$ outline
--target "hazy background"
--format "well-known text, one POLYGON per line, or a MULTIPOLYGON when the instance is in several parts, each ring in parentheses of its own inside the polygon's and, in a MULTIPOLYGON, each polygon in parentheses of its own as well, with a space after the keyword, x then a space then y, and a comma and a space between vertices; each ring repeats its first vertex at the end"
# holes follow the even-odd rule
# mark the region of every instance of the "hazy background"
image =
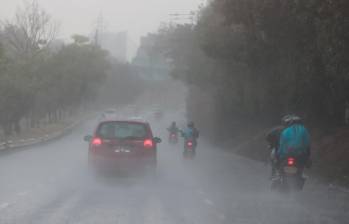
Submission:
MULTIPOLYGON (((230 224, 235 223, 266 224, 341 224, 349 222, 349 120, 349 0, 282 1, 278 0, 215 0, 198 10, 199 19, 172 23, 169 14, 186 14, 198 7, 200 0, 173 0, 111 1, 74 0, 28 0, 33 4, 22 4, 22 0, 0 0, 0 224, 40 224, 83 223, 156 224, 171 223, 230 224), (84 136, 93 134, 98 123, 104 120, 140 119, 149 121, 154 135, 164 140, 158 145, 157 158, 152 160, 150 176, 116 171, 115 175, 104 175, 89 168, 88 142, 83 142, 84 136), (290 192, 284 195, 270 190, 270 150, 264 136, 286 115, 294 113, 300 115, 311 133, 313 166, 311 172, 306 169, 306 184, 303 192, 290 192), (174 120, 182 130, 190 120, 194 122, 200 132, 196 157, 192 160, 183 159, 184 142, 182 137, 177 145, 169 144, 167 128, 174 120), (47 13, 61 25, 60 35, 54 35, 55 23, 47 19, 47 13), (136 50, 139 45, 133 61, 127 52, 136 50), (16 6, 22 6, 25 10, 16 11, 16 6), (6 21, 16 15, 16 20, 6 21)), ((125 171, 142 163, 141 157, 134 157, 139 153, 130 153, 130 160, 123 156, 119 171, 125 171)), ((113 155, 108 152, 106 156, 117 158, 119 153, 113 155)))
MULTIPOLYGON (((149 32, 154 31, 158 28, 161 22, 169 22, 171 18, 168 14, 175 13, 187 13, 198 8, 199 4, 205 2, 205 0, 116 0, 38 0, 40 6, 46 10, 60 25, 60 30, 59 37, 65 39, 69 38, 71 34, 76 33, 87 35, 91 34, 97 25, 98 18, 102 15, 103 17, 104 30, 112 32, 128 31, 128 58, 132 57, 136 52, 139 42, 139 37, 149 32)), ((1 5, 0 10, 0 20, 12 18, 18 6, 22 5, 23 0, 0 0, 1 5)))

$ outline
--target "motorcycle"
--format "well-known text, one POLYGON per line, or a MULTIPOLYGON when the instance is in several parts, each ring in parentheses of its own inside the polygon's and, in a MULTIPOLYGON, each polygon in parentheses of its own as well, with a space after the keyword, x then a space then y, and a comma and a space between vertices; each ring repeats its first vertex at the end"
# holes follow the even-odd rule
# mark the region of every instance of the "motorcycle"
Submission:
POLYGON ((301 168, 296 158, 294 157, 288 157, 280 163, 279 169, 277 170, 276 175, 272 180, 271 189, 274 190, 281 192, 285 192, 300 191, 303 189, 305 183, 305 179, 303 175, 303 168, 301 168))
POLYGON ((189 139, 188 138, 185 142, 184 146, 183 157, 186 159, 194 159, 194 158, 196 154, 196 144, 193 140, 189 139))
POLYGON ((178 134, 174 133, 169 133, 169 143, 172 144, 177 144, 178 142, 178 134))

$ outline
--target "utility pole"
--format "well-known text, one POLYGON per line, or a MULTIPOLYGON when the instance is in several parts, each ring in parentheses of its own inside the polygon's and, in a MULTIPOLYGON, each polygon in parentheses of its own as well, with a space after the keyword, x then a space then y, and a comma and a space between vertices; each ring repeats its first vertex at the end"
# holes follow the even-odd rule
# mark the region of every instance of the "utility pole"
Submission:
POLYGON ((95 43, 96 46, 100 46, 102 41, 102 38, 104 30, 104 20, 103 15, 101 12, 97 19, 97 21, 95 35, 94 39, 95 43))

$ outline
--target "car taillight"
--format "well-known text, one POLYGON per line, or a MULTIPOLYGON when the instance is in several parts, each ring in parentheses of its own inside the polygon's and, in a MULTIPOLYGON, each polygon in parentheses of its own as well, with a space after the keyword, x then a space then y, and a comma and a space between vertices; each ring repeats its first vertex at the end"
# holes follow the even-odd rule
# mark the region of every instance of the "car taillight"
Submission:
POLYGON ((94 138, 91 143, 93 147, 94 146, 98 146, 102 145, 102 139, 100 138, 94 138))
POLYGON ((288 158, 287 162, 288 166, 293 166, 295 163, 295 159, 291 157, 292 158, 288 158))
POLYGON ((192 147, 193 145, 193 144, 190 140, 188 143, 187 141, 187 146, 192 147))
POLYGON ((153 145, 153 140, 149 139, 146 139, 143 144, 145 148, 153 148, 154 144, 153 145))

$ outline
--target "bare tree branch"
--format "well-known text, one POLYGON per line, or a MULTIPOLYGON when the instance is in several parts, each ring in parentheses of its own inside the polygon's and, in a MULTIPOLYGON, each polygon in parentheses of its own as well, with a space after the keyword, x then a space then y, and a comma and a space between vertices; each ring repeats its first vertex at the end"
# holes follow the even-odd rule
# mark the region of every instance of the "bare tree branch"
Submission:
POLYGON ((56 37, 58 30, 58 24, 52 20, 50 15, 46 13, 43 9, 41 9, 37 1, 38 0, 33 0, 30 2, 24 2, 24 6, 22 8, 18 8, 14 20, 11 22, 8 21, 4 23, 5 38, 7 42, 12 48, 15 55, 22 57, 35 57, 48 47, 56 37))

